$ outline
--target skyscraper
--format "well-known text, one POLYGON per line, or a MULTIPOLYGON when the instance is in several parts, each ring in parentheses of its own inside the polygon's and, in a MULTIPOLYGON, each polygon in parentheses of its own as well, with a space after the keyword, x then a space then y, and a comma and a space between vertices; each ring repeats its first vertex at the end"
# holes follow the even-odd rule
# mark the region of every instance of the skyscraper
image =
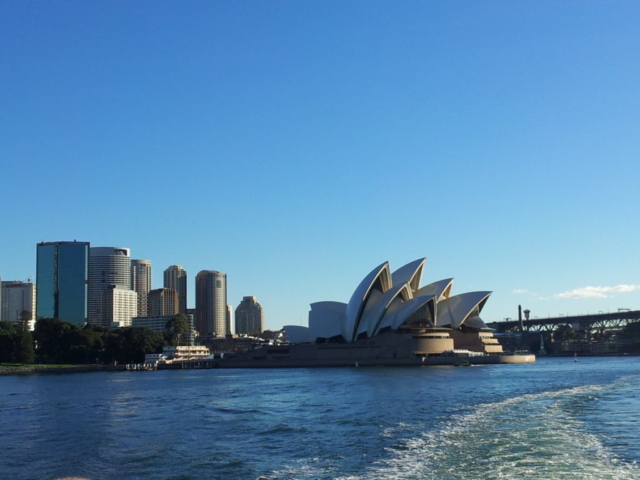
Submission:
POLYGON ((173 289, 164 288, 160 289, 156 289, 149 292, 148 297, 148 317, 153 317, 175 315, 178 313, 178 293, 173 289))
POLYGON ((101 323, 103 326, 116 327, 127 327, 132 325, 132 318, 136 316, 137 308, 137 294, 132 290, 118 285, 110 284, 103 290, 101 295, 102 303, 101 309, 102 319, 101 323))
POLYGON ((34 284, 30 282, 14 281, 1 281, 0 308, 0 320, 12 322, 17 324, 23 322, 33 323, 35 319, 36 299, 34 284), (27 318, 23 318, 23 312, 28 312, 27 318))
POLYGON ((187 272, 179 265, 173 265, 164 270, 164 288, 168 288, 176 290, 178 297, 178 313, 187 313, 187 272))
POLYGON ((264 330, 264 311, 262 307, 253 296, 244 296, 242 301, 235 311, 235 334, 243 334, 256 335, 262 333, 264 330))
POLYGON ((57 318, 61 320, 78 324, 84 324, 87 320, 88 296, 89 242, 74 242, 44 242, 37 244, 36 303, 37 318, 57 318))
POLYGON ((131 259, 131 289, 135 291, 138 297, 137 306, 137 317, 143 317, 147 316, 147 296, 152 287, 152 271, 151 262, 148 260, 131 259))
POLYGON ((130 249, 126 248, 112 247, 94 247, 90 249, 89 262, 89 310, 88 319, 89 323, 110 327, 113 319, 109 319, 103 316, 102 311, 102 295, 109 285, 116 285, 125 289, 130 289, 131 278, 130 275, 130 249))
POLYGON ((216 271, 203 271, 199 272, 196 278, 196 329, 201 336, 216 335, 223 336, 230 332, 227 331, 227 283, 226 274, 216 271))

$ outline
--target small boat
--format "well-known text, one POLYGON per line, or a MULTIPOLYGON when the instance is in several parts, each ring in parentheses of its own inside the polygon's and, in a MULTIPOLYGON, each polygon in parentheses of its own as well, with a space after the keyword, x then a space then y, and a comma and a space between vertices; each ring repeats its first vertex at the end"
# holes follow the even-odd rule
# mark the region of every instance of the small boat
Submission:
POLYGON ((453 365, 457 367, 462 366, 471 366, 470 362, 466 361, 462 362, 458 362, 453 365))

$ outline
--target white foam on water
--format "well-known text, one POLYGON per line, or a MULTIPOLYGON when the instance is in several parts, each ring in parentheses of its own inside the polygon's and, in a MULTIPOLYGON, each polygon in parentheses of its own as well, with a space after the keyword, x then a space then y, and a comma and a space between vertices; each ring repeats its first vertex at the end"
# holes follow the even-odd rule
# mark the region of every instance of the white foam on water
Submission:
POLYGON ((326 473, 325 469, 320 462, 318 458, 312 458, 314 459, 300 460, 296 463, 292 465, 285 465, 267 474, 258 476, 255 480, 302 480, 309 479, 326 478, 326 473))
POLYGON ((343 477, 343 480, 368 479, 484 479, 555 479, 578 478, 585 480, 623 480, 640 478, 640 466, 622 461, 604 446, 601 438, 586 431, 585 425, 566 411, 571 402, 587 400, 616 386, 584 386, 552 392, 524 395, 498 402, 471 407, 469 412, 455 415, 439 424, 437 429, 405 441, 403 449, 388 449, 389 457, 378 461, 360 475, 343 477))

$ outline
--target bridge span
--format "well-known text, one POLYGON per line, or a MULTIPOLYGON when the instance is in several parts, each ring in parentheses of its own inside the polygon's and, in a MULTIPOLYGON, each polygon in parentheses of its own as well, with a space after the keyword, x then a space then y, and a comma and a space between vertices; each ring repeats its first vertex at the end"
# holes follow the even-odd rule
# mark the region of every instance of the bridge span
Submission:
MULTIPOLYGON (((629 324, 640 320, 640 310, 625 310, 612 313, 604 313, 569 316, 550 317, 541 319, 537 318, 526 320, 522 320, 522 333, 550 332, 554 331, 559 325, 570 325, 574 331, 611 331, 620 330, 629 324)), ((521 331, 520 320, 507 320, 488 323, 489 328, 495 329, 496 333, 516 333, 521 331)))

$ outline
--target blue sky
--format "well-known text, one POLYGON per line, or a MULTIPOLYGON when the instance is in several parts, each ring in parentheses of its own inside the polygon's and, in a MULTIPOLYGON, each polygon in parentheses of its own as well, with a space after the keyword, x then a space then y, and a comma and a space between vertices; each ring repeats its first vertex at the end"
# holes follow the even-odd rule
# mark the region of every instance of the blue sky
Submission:
POLYGON ((0 241, 0 275, 4 280, 34 278, 36 242, 78 239, 99 246, 130 247, 134 257, 153 261, 155 289, 162 286, 162 271, 171 264, 181 264, 189 273, 190 306, 194 306, 193 280, 198 270, 213 269, 228 273, 228 300, 235 310, 244 295, 255 295, 265 308, 268 329, 306 322, 309 303, 324 300, 347 301, 360 280, 374 267, 388 259, 393 270, 419 257, 428 257, 423 284, 455 276, 454 292, 493 290, 482 316, 488 322, 516 316, 518 303, 538 317, 640 308, 639 250, 640 108, 640 3, 629 1, 302 1, 108 1, 4 1, 0 5, 0 182, 3 201, 0 241))

